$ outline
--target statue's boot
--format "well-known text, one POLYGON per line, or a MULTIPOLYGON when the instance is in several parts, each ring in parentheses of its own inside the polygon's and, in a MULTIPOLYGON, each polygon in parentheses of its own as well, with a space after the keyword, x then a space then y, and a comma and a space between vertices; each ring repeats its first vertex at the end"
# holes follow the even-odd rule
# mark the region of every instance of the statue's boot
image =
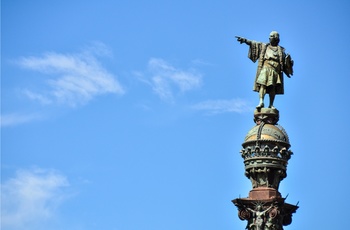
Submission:
POLYGON ((258 103, 260 104, 255 107, 258 109, 260 109, 264 107, 264 103, 258 103))

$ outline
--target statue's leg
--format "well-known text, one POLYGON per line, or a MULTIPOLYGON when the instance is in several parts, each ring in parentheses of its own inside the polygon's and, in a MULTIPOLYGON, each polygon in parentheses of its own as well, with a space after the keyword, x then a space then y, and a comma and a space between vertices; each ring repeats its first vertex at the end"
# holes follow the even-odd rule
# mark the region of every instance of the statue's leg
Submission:
POLYGON ((259 93, 259 97, 260 101, 259 99, 259 105, 255 108, 259 109, 264 107, 264 99, 266 92, 266 86, 264 85, 260 85, 259 93))
POLYGON ((269 96, 270 100, 269 108, 275 109, 275 107, 273 105, 276 93, 275 92, 275 87, 273 86, 271 86, 271 88, 269 92, 269 96))

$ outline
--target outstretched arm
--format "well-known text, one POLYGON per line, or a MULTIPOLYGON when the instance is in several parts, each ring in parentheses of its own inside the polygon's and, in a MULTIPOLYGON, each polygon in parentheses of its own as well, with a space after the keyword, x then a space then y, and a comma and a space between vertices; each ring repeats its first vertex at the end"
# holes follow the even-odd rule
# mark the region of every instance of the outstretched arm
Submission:
POLYGON ((251 41, 245 38, 239 36, 235 36, 235 38, 236 38, 239 43, 240 41, 240 44, 244 43, 248 45, 251 45, 251 41))

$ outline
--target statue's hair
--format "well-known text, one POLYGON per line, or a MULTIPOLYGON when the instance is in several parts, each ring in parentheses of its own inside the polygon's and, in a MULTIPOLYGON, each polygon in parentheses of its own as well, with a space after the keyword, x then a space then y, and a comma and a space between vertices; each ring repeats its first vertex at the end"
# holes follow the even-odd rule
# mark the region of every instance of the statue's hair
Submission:
POLYGON ((269 34, 272 34, 273 33, 278 35, 279 37, 279 33, 277 31, 273 31, 269 34))

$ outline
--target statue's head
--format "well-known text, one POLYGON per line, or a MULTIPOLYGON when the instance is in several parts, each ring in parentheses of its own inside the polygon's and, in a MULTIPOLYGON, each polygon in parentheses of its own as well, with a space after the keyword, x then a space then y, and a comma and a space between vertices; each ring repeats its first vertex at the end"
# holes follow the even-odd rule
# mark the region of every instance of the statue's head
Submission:
POLYGON ((279 37, 279 33, 276 31, 272 31, 270 34, 269 39, 271 44, 274 45, 278 45, 279 41, 280 41, 279 37))

